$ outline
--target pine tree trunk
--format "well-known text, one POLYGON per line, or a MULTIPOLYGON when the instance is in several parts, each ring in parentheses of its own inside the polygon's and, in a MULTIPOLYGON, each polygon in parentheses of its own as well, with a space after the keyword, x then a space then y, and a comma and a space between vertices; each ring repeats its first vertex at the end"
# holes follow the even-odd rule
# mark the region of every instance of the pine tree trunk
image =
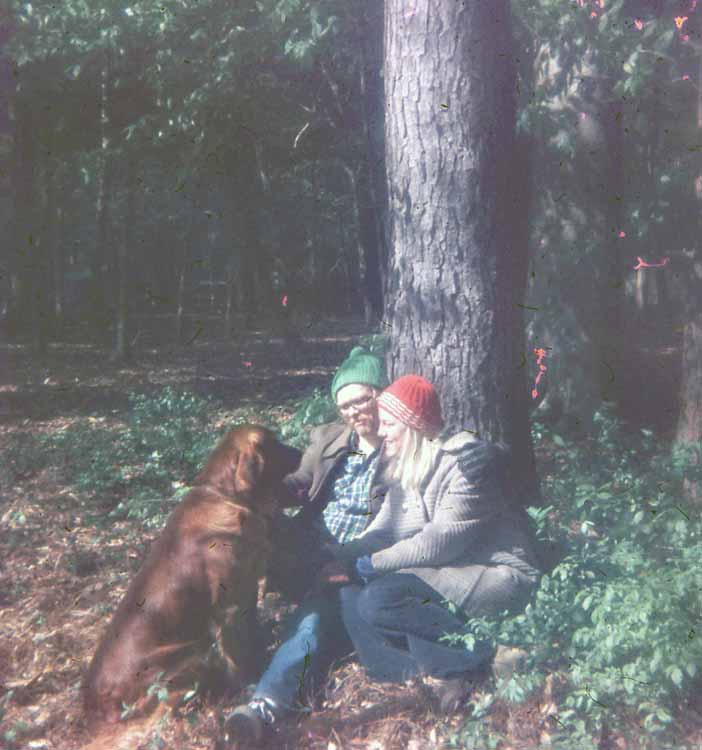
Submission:
MULTIPOLYGON (((676 438, 676 443, 693 447, 693 462, 696 466, 700 461, 700 443, 702 439, 702 379, 699 374, 702 370, 702 313, 688 322, 684 327, 681 396, 681 405, 676 438)), ((684 489, 688 501, 698 504, 702 502, 702 484, 685 480, 684 489)))
POLYGON ((361 206, 364 201, 358 181, 358 175, 352 167, 342 162, 342 166, 348 177, 356 227, 357 249, 357 258, 350 256, 347 265, 353 272, 350 276, 350 284, 353 290, 360 288, 363 302, 365 323, 371 323, 374 312, 374 307, 369 286, 369 277, 377 273, 377 248, 375 244, 375 239, 372 235, 373 230, 369 223, 369 217, 366 211, 362 216, 361 206), (360 283, 360 275, 354 270, 363 266, 364 283, 360 283))
POLYGON ((56 164, 47 163, 46 172, 46 199, 42 238, 42 243, 44 247, 44 256, 47 262, 46 279, 46 311, 47 319, 51 320, 54 337, 58 335, 61 324, 62 312, 62 296, 63 264, 59 245, 57 228, 58 222, 57 195, 58 187, 57 183, 58 177, 56 164))
POLYGON ((91 322, 96 331, 102 336, 106 334, 114 309, 111 280, 113 273, 112 245, 113 241, 110 217, 110 201, 113 189, 113 177, 112 158, 107 131, 109 120, 111 62, 110 53, 106 52, 101 74, 100 93, 100 152, 98 158, 98 178, 96 212, 97 234, 97 246, 93 255, 93 281, 92 298, 93 318, 91 322))
POLYGON ((521 314, 528 262, 525 239, 513 237, 512 218, 521 197, 512 189, 511 174, 515 158, 515 78, 509 1, 439 0, 431 6, 388 0, 386 7, 386 55, 385 60, 387 165, 389 188, 390 249, 388 317, 392 327, 392 343, 387 365, 392 378, 414 371, 425 376, 438 387, 449 432, 467 427, 489 440, 503 440, 511 445, 513 469, 525 501, 534 502, 538 491, 529 432, 526 389, 519 365, 523 342, 521 314))
POLYGON ((384 148, 385 104, 383 85, 383 33, 384 27, 383 4, 359 2, 357 14, 359 21, 359 47, 361 55, 360 94, 364 135, 366 142, 366 157, 361 166, 361 182, 365 201, 361 201, 361 211, 368 216, 363 220, 372 228, 374 253, 368 260, 366 284, 375 316, 379 318, 383 315, 388 251, 386 231, 387 207, 387 185, 384 148))
POLYGON ((196 229, 196 222, 192 215, 184 233, 183 233, 178 274, 178 279, 176 295, 175 340, 176 345, 184 344, 186 332, 185 327, 185 305, 186 291, 188 280, 188 271, 192 271, 193 267, 190 261, 192 254, 192 249, 195 245, 196 229))
POLYGON ((63 208, 58 208, 55 214, 54 235, 52 247, 53 291, 54 311, 54 315, 58 332, 62 332, 64 321, 64 259, 63 236, 64 225, 63 222, 63 208))
POLYGON ((136 183, 136 164, 131 153, 127 158, 126 212, 125 219, 125 230, 122 240, 118 245, 117 263, 118 269, 118 284, 116 318, 115 342, 112 359, 118 361, 128 360, 131 356, 131 349, 129 335, 130 289, 129 279, 130 259, 133 254, 134 232, 136 217, 135 203, 136 183))
MULTIPOLYGON (((702 371, 702 261, 700 260, 699 239, 702 230, 699 211, 696 216, 694 236, 697 242, 696 258, 692 261, 692 272, 686 282, 687 298, 684 302, 684 312, 687 322, 684 328, 682 348, 682 377, 680 397, 680 409, 675 443, 690 446, 693 450, 693 462, 698 466, 702 458, 700 447, 702 440, 702 379, 699 375, 702 371)), ((685 480, 684 487, 685 497, 692 503, 702 504, 702 483, 685 480)), ((702 86, 698 91, 696 121, 698 132, 702 133, 702 86)), ((702 201, 702 195, 698 187, 702 182, 702 175, 698 175, 695 184, 695 192, 698 202, 702 201)), ((702 57, 700 57, 699 70, 702 75, 702 57)))
POLYGON ((36 178, 36 148, 34 123, 31 108, 17 96, 14 111, 13 160, 12 179, 14 206, 13 213, 13 244, 10 261, 14 269, 13 284, 15 303, 14 308, 10 312, 10 335, 22 332, 34 332, 36 328, 35 322, 36 312, 35 299, 37 275, 37 244, 36 178))

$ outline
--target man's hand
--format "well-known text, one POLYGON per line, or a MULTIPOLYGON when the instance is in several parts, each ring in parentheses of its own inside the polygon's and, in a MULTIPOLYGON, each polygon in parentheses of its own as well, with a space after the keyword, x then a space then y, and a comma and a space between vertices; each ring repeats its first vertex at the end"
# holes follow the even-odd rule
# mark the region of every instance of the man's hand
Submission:
POLYGON ((342 586, 350 584, 351 580, 347 569, 343 564, 337 561, 330 561, 323 566, 317 575, 312 587, 306 597, 314 596, 322 592, 322 590, 329 586, 342 586))

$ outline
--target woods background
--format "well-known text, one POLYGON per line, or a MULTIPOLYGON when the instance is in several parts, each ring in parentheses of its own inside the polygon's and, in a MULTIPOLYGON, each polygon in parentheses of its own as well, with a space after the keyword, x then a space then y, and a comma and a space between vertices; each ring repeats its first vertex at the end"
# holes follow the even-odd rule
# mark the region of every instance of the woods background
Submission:
MULTIPOLYGON (((153 500, 187 483, 224 421, 249 418, 271 424, 302 447, 309 427, 333 414, 323 391, 334 367, 357 339, 386 354, 390 377, 417 370, 439 384, 450 428, 465 427, 512 445, 515 485, 545 541, 560 550, 532 610, 511 625, 481 624, 498 640, 530 649, 530 670, 492 699, 475 702, 476 724, 455 734, 455 747, 509 747, 524 726, 535 746, 588 747, 695 747, 699 688, 700 432, 702 425, 702 13, 696 0, 504 0, 494 2, 319 0, 217 0, 10 2, 0 8, 0 354, 4 365, 0 395, 3 437, 6 617, 19 632, 35 626, 74 639, 74 629, 59 618, 49 627, 50 595, 25 579, 32 540, 47 540, 53 522, 70 530, 33 564, 77 595, 100 567, 95 532, 111 540, 117 518, 119 543, 162 523, 166 506, 153 500)), ((55 731, 60 698, 79 669, 68 664, 55 684, 39 678, 57 668, 61 647, 49 652, 42 672, 31 670, 38 650, 13 645, 8 629, 0 711, 12 720, 8 744, 55 731), (28 722, 22 711, 39 695, 57 697, 45 722, 28 722)))

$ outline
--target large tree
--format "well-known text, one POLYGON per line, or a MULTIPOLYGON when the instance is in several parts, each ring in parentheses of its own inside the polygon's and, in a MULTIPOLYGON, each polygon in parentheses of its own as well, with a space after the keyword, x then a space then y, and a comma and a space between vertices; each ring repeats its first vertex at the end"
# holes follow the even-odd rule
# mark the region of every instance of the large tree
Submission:
POLYGON ((385 23, 386 158, 389 188, 390 259, 387 316, 393 331, 388 365, 392 377, 411 372, 421 373, 439 386, 447 427, 472 429, 487 439, 504 441, 512 446, 514 470, 526 501, 534 501, 537 489, 529 430, 527 393, 522 314, 528 261, 526 236, 518 236, 517 228, 524 228, 517 191, 515 121, 515 70, 509 1, 447 0, 408 4, 402 0, 387 0, 385 23))

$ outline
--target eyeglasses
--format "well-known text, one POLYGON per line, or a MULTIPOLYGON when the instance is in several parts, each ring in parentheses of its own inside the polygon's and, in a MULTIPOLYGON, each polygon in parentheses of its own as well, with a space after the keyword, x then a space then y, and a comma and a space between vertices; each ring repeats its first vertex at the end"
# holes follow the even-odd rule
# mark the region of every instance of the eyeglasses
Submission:
POLYGON ((375 399, 375 395, 371 394, 369 395, 363 396, 343 404, 338 404, 337 408, 340 414, 346 415, 350 413, 352 409, 361 411, 368 407, 375 399))

